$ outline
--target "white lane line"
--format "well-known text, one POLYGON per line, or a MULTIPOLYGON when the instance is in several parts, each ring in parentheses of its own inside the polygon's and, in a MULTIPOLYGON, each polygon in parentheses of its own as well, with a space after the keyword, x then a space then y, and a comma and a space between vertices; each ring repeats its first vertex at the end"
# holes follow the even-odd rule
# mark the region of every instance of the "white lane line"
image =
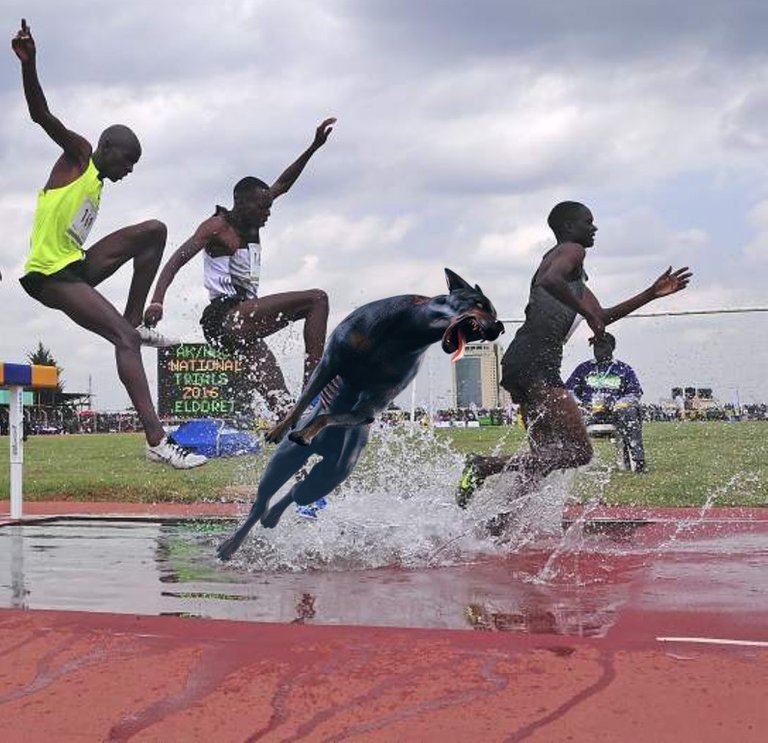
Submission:
POLYGON ((768 647, 768 641, 758 641, 721 638, 693 637, 657 637, 656 640, 660 642, 677 642, 707 644, 732 645, 739 646, 762 647, 768 647))

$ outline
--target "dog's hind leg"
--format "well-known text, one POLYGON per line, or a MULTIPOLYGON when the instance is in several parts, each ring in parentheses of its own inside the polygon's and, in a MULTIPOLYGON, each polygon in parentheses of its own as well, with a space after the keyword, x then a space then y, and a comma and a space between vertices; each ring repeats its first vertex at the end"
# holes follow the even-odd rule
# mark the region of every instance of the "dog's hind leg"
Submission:
POLYGON ((295 502, 300 505, 309 505, 339 487, 349 476, 354 469, 369 439, 370 426, 357 426, 344 430, 342 438, 342 442, 337 456, 327 456, 313 466, 306 478, 295 487, 292 492, 295 502))
POLYGON ((217 555, 220 559, 225 561, 230 559, 240 546, 254 525, 262 518, 273 495, 300 469, 310 456, 314 453, 312 449, 298 446, 285 439, 275 450, 260 480, 255 500, 247 517, 231 536, 224 541, 217 549, 217 555))
POLYGON ((306 477, 298 483, 262 517, 261 522, 265 528, 274 528, 287 508, 293 503, 300 505, 308 505, 329 494, 342 484, 348 477, 356 465, 369 437, 370 428, 366 426, 347 429, 340 438, 337 456, 327 450, 327 441, 323 447, 323 458, 312 467, 306 477))
POLYGON ((274 528, 277 524, 285 511, 290 505, 294 503, 293 495, 294 487, 291 491, 276 502, 261 518, 261 523, 264 528, 274 528))

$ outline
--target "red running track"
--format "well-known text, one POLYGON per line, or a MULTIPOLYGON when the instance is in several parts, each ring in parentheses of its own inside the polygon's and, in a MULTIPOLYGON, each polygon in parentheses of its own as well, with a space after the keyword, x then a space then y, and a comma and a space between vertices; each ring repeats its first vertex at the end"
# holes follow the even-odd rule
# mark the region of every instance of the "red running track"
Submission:
MULTIPOLYGON (((602 638, 586 638, 552 634, 546 618, 532 610, 527 618, 529 634, 512 633, 255 623, 91 613, 0 610, 0 740, 11 743, 37 741, 450 741, 566 743, 682 743, 763 743, 768 737, 768 616, 763 575, 768 574, 768 551, 759 539, 768 533, 764 511, 716 512, 701 526, 701 538, 731 539, 741 553, 713 548, 660 560, 649 570, 633 571, 627 594, 602 638), (727 604, 717 600, 711 584, 726 592, 727 604), (679 600, 672 602, 666 584, 672 585, 679 600)), ((673 513, 664 512, 657 522, 632 533, 649 545, 667 538, 673 513)), ((520 621, 520 613, 478 612, 478 625, 493 630, 520 621)), ((617 574, 629 566, 615 565, 617 574)))

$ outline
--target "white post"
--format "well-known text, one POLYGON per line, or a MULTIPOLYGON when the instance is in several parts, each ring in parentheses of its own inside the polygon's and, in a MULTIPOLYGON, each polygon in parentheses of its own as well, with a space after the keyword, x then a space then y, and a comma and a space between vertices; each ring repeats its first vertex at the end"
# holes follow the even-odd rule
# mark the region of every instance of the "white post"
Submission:
POLYGON ((9 428, 10 450, 10 513, 11 519, 18 520, 22 519, 22 483, 23 461, 23 386, 13 385, 9 387, 9 428))

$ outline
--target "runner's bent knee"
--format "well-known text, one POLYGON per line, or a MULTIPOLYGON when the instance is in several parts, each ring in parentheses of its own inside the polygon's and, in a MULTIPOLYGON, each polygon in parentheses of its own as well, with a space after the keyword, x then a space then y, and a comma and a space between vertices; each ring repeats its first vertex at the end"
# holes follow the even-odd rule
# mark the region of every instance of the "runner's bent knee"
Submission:
POLYGON ((167 237, 167 227, 164 222, 157 219, 151 219, 143 222, 138 225, 147 235, 156 238, 162 238, 163 242, 167 237))
POLYGON ((167 237, 167 226, 162 221, 155 219, 150 219, 133 226, 131 230, 133 238, 138 240, 147 246, 164 248, 167 237))
POLYGON ((329 304, 329 299, 327 294, 324 290, 317 288, 313 288, 308 291, 309 297, 312 304, 318 308, 328 310, 329 304))
POLYGON ((296 313, 295 318, 299 319, 305 315, 311 313, 322 313, 327 316, 329 309, 329 299, 327 293, 323 290, 318 288, 314 288, 301 292, 301 307, 295 311, 296 313))

